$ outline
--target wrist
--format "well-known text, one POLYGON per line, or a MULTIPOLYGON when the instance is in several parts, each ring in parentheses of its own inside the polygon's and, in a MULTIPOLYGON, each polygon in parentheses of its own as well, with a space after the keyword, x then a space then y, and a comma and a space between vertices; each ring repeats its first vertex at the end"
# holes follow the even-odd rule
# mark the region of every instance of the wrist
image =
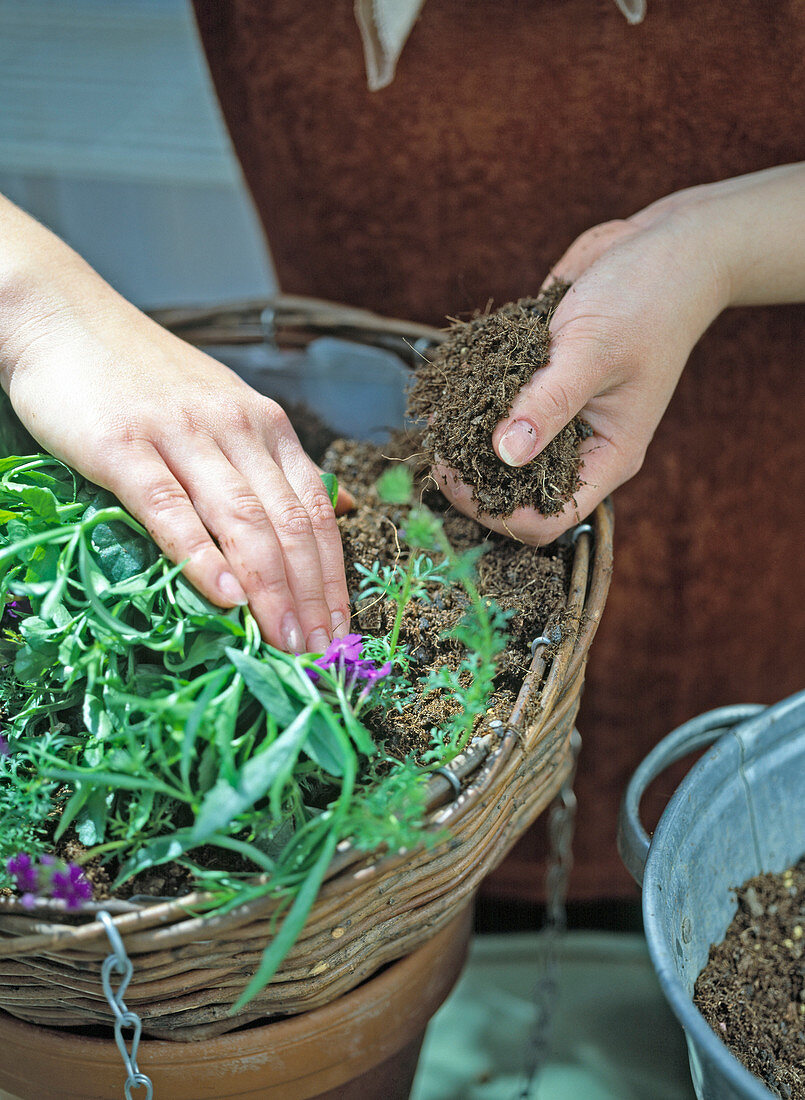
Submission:
POLYGON ((704 187, 695 189, 697 193, 674 196, 659 211, 653 228, 664 244, 666 279, 674 284, 664 296, 665 300, 685 305, 678 318, 691 348, 718 315, 729 305, 733 291, 729 251, 711 212, 712 198, 704 187))
POLYGON ((687 235, 697 238, 702 256, 708 256, 718 293, 719 307, 773 304, 805 300, 805 266, 801 244, 805 230, 805 164, 790 164, 763 170, 743 176, 689 188, 661 199, 634 217, 636 224, 648 227, 667 219, 687 222, 687 235))
POLYGON ((26 359, 28 350, 37 340, 46 318, 51 325, 58 312, 58 307, 47 291, 42 274, 45 270, 52 279, 53 265, 47 258, 43 261, 38 249, 24 254, 12 247, 3 247, 0 262, 0 382, 5 390, 9 391, 12 378, 26 359))

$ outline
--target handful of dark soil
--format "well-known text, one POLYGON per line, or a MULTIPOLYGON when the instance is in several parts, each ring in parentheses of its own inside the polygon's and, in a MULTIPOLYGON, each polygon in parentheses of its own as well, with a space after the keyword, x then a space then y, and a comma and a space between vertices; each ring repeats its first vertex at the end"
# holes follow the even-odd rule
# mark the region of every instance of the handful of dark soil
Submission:
POLYGON ((473 491, 473 499, 488 516, 506 517, 519 507, 531 507, 547 516, 560 512, 580 485, 580 442, 591 434, 591 428, 579 417, 575 417, 536 458, 522 468, 511 468, 499 460, 490 441, 495 424, 508 413, 519 390, 548 360, 550 319, 569 284, 556 282, 536 299, 524 298, 466 322, 457 322, 429 359, 418 364, 408 403, 409 416, 427 421, 422 447, 430 462, 450 466, 473 491))

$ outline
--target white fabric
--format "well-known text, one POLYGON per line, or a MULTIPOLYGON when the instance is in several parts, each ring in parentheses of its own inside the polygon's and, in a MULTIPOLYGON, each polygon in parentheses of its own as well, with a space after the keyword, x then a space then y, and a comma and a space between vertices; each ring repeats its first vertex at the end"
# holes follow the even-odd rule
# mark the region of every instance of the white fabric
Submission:
POLYGON ((387 86, 392 82, 400 54, 425 0, 355 0, 355 14, 362 35, 369 90, 375 91, 387 86))
MULTIPOLYGON (((397 63, 409 34, 424 5, 424 0, 355 0, 355 13, 363 43, 369 90, 376 91, 388 86, 393 80, 397 63)), ((630 24, 635 25, 644 19, 646 11, 646 0, 615 0, 616 5, 630 24)))

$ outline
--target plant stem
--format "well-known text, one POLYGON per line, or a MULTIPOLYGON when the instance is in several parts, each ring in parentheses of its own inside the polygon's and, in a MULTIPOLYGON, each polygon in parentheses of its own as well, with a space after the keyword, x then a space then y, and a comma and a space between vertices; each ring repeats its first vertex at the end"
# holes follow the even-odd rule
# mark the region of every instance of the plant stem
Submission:
POLYGON ((388 658, 393 664, 402 623, 403 615, 410 596, 413 580, 415 557, 413 548, 409 554, 403 587, 399 594, 395 598, 397 608, 394 622, 390 636, 388 658))

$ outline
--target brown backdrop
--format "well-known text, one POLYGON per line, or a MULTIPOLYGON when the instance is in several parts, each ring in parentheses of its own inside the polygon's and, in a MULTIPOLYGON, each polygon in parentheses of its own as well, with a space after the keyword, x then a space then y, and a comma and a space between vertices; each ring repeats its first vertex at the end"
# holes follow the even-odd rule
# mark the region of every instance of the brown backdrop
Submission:
MULTIPOLYGON (((282 289, 365 306, 407 318, 438 323, 447 315, 535 292, 549 266, 585 227, 631 213, 675 189, 804 158, 805 9, 800 0, 649 0, 646 22, 630 28, 610 0, 427 0, 389 89, 369 94, 351 0, 195 0, 197 18, 224 113, 266 231, 282 289)), ((628 897, 633 890, 614 850, 615 817, 623 785, 640 758, 672 726, 712 706, 741 701, 773 702, 805 685, 805 595, 800 553, 805 539, 801 366, 805 318, 799 307, 731 311, 720 318, 697 347, 639 476, 617 493, 616 577, 602 628, 596 640, 580 722, 585 744, 577 787, 580 806, 572 897, 628 897)), ((500 897, 539 898, 543 839, 538 828, 526 837, 485 887, 500 897)), ((656 802, 674 787, 667 778, 656 802)))

